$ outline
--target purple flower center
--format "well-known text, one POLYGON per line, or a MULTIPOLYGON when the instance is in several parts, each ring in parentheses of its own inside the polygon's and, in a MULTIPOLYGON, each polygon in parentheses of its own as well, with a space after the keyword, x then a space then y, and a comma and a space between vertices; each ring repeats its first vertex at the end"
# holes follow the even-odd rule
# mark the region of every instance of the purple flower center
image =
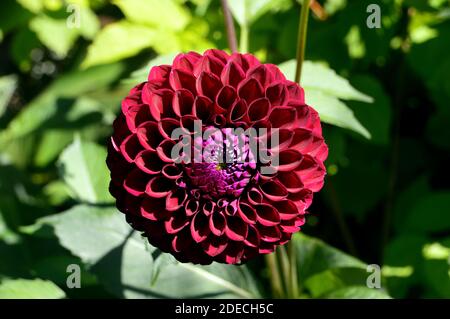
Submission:
POLYGON ((197 160, 192 163, 185 166, 185 170, 190 180, 189 185, 194 196, 201 197, 212 200, 227 197, 230 199, 238 198, 242 193, 254 175, 256 170, 256 164, 248 143, 248 137, 244 136, 236 136, 231 133, 229 129, 216 130, 216 133, 205 140, 201 139, 194 140, 194 154, 197 154, 197 160))

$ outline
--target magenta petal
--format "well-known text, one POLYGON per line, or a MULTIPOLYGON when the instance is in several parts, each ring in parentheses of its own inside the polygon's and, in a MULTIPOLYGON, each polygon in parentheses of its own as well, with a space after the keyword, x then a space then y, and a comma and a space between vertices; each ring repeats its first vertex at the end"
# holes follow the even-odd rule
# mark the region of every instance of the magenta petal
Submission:
POLYGON ((215 75, 211 73, 203 72, 199 75, 199 76, 196 81, 196 86, 198 93, 198 94, 209 97, 210 99, 215 100, 215 98, 218 92, 221 88, 222 86, 219 78, 215 75))
POLYGON ((248 117, 250 121, 250 122, 254 122, 266 119, 267 118, 270 107, 270 103, 268 99, 266 98, 261 98, 254 101, 249 105, 248 110, 248 117))
POLYGON ((169 79, 171 87, 174 90, 178 90, 185 89, 189 90, 192 94, 196 94, 196 89, 195 87, 196 79, 192 74, 187 72, 180 69, 172 69, 170 75, 169 79))
POLYGON ((139 196, 144 194, 148 180, 149 180, 149 175, 146 174, 139 170, 140 169, 135 168, 135 169, 131 171, 125 179, 123 183, 123 185, 126 191, 130 194, 134 196, 139 196))
POLYGON ((205 240, 211 232, 209 226, 209 221, 207 217, 203 214, 202 213, 198 213, 196 214, 195 214, 192 220, 190 225, 190 229, 192 237, 195 242, 199 243, 205 240))
POLYGON ((245 76, 245 74, 241 67, 236 63, 234 62, 228 62, 223 69, 220 77, 222 82, 225 86, 230 86, 234 88, 236 88, 245 76))
POLYGON ((279 224, 280 220, 280 216, 276 208, 271 205, 267 204, 259 204, 261 205, 257 205, 255 209, 257 213, 257 220, 261 225, 266 226, 273 226, 279 224))
POLYGON ((209 227, 212 233, 217 236, 221 236, 225 232, 226 224, 226 219, 222 213, 220 212, 215 212, 209 216, 209 227))
POLYGON ((244 241, 247 235, 248 229, 248 225, 239 218, 237 217, 230 217, 227 219, 227 223, 225 233, 228 238, 235 241, 244 241))
POLYGON ((265 197, 272 201, 278 201, 283 199, 287 197, 288 193, 288 192, 284 186, 279 181, 275 180, 269 180, 261 185, 260 188, 265 197))
POLYGON ((156 176, 158 177, 153 177, 148 183, 145 190, 145 193, 152 197, 159 198, 161 198, 167 196, 171 190, 173 186, 173 182, 170 180, 160 176, 156 176))

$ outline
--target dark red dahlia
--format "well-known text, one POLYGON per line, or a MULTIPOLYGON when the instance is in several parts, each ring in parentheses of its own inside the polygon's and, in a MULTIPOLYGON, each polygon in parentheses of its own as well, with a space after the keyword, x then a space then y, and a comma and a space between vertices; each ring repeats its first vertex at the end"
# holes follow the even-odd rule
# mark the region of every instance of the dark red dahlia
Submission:
POLYGON ((107 161, 111 174, 110 191, 117 201, 117 205, 134 229, 142 231, 152 245, 172 254, 180 261, 207 264, 215 261, 234 264, 243 262, 257 255, 273 252, 277 245, 285 244, 304 223, 306 211, 312 201, 313 194, 322 188, 325 172, 323 161, 327 158, 328 149, 323 139, 318 113, 305 103, 303 89, 297 84, 286 79, 275 65, 261 63, 251 54, 228 54, 219 50, 208 50, 202 55, 193 52, 178 55, 171 64, 152 67, 147 81, 134 87, 122 103, 122 112, 115 121, 107 161), (249 147, 251 136, 233 136, 244 144, 230 142, 228 133, 237 127, 246 130, 254 129, 265 133, 256 137, 258 150, 249 147), (174 157, 174 146, 181 146, 185 148, 174 157), (275 168, 271 173, 263 173, 263 167, 275 168), (206 137, 202 134, 212 129, 216 132, 206 137), (258 155, 261 149, 266 153, 265 159, 258 155), (272 138, 277 131, 277 142, 272 138), (177 130, 186 134, 173 134, 177 130), (267 142, 259 144, 265 136, 267 142), (201 152, 209 147, 209 152, 201 152))

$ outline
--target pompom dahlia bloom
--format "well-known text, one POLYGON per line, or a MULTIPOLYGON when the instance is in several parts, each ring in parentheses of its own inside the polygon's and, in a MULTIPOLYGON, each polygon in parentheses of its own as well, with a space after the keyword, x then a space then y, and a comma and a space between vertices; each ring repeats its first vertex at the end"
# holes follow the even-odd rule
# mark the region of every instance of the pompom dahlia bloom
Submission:
MULTIPOLYGON (((284 245, 304 223, 306 211, 312 201, 313 194, 322 188, 325 172, 323 162, 327 157, 328 149, 323 139, 318 113, 305 103, 303 89, 297 84, 288 80, 275 65, 260 63, 253 55, 235 53, 231 55, 219 50, 208 50, 202 55, 193 52, 178 55, 171 65, 162 65, 151 68, 147 81, 134 87, 122 103, 122 111, 114 123, 114 131, 109 147, 107 163, 111 173, 110 191, 117 201, 117 206, 125 215, 132 227, 142 232, 152 245, 172 254, 180 261, 207 264, 213 261, 235 264, 244 262, 257 255, 273 252, 277 245, 284 245), (227 138, 228 132, 234 128, 266 130, 267 143, 257 144, 271 160, 262 160, 249 143, 239 144, 227 138), (179 129, 194 142, 190 146, 178 135, 172 133, 179 129), (175 145, 183 145, 183 149, 175 159, 173 152, 175 145), (215 128, 215 133, 204 139, 201 134, 215 128), (262 174, 262 167, 274 167, 270 174, 262 174), (197 161, 188 161, 192 154, 197 155, 197 161), (209 152, 198 151, 212 145, 209 152), (230 158, 225 162, 220 160, 228 154, 230 158), (277 140, 269 140, 277 131, 277 140)), ((250 138, 236 135, 233 138, 248 142, 250 138)))

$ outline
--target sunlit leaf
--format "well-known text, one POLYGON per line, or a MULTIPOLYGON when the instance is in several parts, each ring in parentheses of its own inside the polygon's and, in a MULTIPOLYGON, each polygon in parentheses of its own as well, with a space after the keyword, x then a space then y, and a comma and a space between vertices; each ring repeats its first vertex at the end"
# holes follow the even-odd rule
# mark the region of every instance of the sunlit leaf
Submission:
POLYGON ((319 112, 321 121, 357 132, 367 138, 371 137, 370 133, 362 125, 356 118, 352 110, 337 98, 317 90, 305 88, 306 102, 319 112))
POLYGON ((55 19, 42 15, 34 18, 30 23, 30 29, 36 33, 41 42, 61 58, 65 57, 79 35, 78 29, 67 27, 67 21, 64 19, 55 19))
POLYGON ((94 65, 110 63, 135 55, 143 49, 152 46, 155 42, 155 30, 146 26, 135 24, 125 21, 121 21, 107 25, 97 34, 93 42, 88 49, 88 53, 86 58, 83 62, 82 66, 86 68, 94 65))
POLYGON ((108 290, 120 297, 135 298, 156 298, 163 297, 184 298, 188 297, 193 298, 209 297, 213 298, 254 298, 259 296, 252 278, 245 267, 220 264, 214 264, 207 266, 200 266, 175 262, 165 263, 154 281, 152 268, 158 255, 157 250, 149 245, 125 221, 125 217, 114 208, 106 208, 83 206, 77 206, 63 213, 45 218, 38 223, 52 225, 62 246, 70 250, 74 255, 79 257, 88 264, 108 290))
POLYGON ((30 280, 26 279, 6 279, 0 282, 0 299, 60 299, 65 297, 65 293, 57 286, 50 281, 46 281, 39 279, 30 280))
POLYGON ((91 142, 86 142, 76 137, 74 142, 68 147, 64 151, 61 155, 58 163, 63 178, 73 193, 74 197, 84 202, 93 203, 102 203, 111 202, 112 198, 109 193, 108 189, 109 181, 109 173, 105 165, 106 155, 106 149, 91 142))
MULTIPOLYGON (((360 101, 369 103, 373 102, 373 99, 367 95, 358 91, 344 78, 338 75, 335 71, 321 63, 309 61, 304 61, 302 69, 302 73, 301 84, 306 90, 313 89, 341 99, 360 101)), ((294 80, 295 76, 296 62, 295 60, 290 60, 278 65, 288 79, 294 80)))
POLYGON ((183 30, 187 25, 190 19, 190 14, 178 1, 170 0, 148 0, 144 1, 138 0, 113 0, 113 3, 117 5, 125 15, 129 21, 136 23, 164 29, 177 30, 183 30))

